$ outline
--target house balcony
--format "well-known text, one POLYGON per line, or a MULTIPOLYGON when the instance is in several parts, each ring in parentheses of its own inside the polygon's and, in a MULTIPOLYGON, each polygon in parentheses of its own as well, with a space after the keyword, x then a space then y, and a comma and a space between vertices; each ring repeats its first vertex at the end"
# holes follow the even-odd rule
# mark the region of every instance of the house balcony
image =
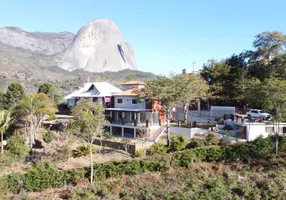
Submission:
POLYGON ((160 116, 159 112, 154 112, 150 109, 132 109, 112 108, 106 108, 106 118, 110 123, 108 126, 110 135, 119 137, 130 138, 150 138, 150 128, 160 127, 161 123, 164 123, 164 120, 160 116))
POLYGON ((106 108, 106 117, 110 124, 122 125, 131 126, 138 126, 143 127, 158 126, 162 123, 164 123, 158 112, 154 112, 153 113, 151 109, 130 109, 106 108))

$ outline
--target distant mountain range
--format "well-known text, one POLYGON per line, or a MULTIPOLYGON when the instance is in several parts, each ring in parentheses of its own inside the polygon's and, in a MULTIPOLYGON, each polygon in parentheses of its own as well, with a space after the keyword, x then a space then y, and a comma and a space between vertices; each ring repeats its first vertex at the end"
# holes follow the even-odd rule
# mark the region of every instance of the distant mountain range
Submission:
MULTIPOLYGON (((99 19, 90 22, 81 28, 76 35, 69 32, 50 33, 42 32, 27 32, 17 27, 6 27, 0 28, 0 87, 4 89, 11 81, 18 81, 25 85, 28 91, 33 91, 36 86, 43 82, 52 82, 56 83, 60 86, 68 84, 73 85, 73 83, 83 82, 86 76, 93 80, 95 76, 99 77, 98 73, 104 72, 109 75, 119 71, 124 70, 121 74, 121 79, 131 73, 136 73, 140 78, 155 77, 152 73, 147 73, 136 71, 137 67, 134 52, 131 46, 125 42, 117 26, 111 20, 103 19, 99 19)), ((116 77, 110 81, 120 81, 120 77, 116 77)))

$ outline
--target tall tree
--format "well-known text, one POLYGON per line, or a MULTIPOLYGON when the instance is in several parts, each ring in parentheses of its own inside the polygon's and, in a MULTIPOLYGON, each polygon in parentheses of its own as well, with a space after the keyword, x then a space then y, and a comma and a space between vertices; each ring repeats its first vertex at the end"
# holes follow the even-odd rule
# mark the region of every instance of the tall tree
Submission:
POLYGON ((3 137, 4 133, 7 129, 11 120, 10 113, 10 112, 6 110, 2 110, 1 112, 0 110, 0 124, 1 140, 1 154, 3 154, 4 150, 3 137))
POLYGON ((264 101, 263 107, 266 109, 272 110, 273 111, 273 115, 272 119, 273 123, 276 127, 275 137, 276 139, 276 155, 278 155, 279 149, 278 151, 279 133, 279 124, 281 121, 286 119, 286 81, 276 79, 272 78, 273 79, 266 79, 262 87, 263 95, 262 97, 264 101))
POLYGON ((200 75, 194 74, 184 74, 179 76, 180 81, 182 81, 183 87, 184 88, 180 89, 185 91, 185 93, 182 93, 186 96, 181 98, 183 99, 182 100, 181 103, 183 104, 184 112, 184 120, 185 124, 187 124, 187 120, 190 103, 199 101, 207 97, 207 93, 209 88, 207 83, 206 82, 200 75))
POLYGON ((49 83, 43 83, 43 84, 39 86, 38 91, 38 93, 43 93, 47 95, 57 103, 61 103, 60 102, 62 99, 62 97, 59 92, 55 86, 49 83))
MULTIPOLYGON (((192 94, 190 91, 192 88, 194 83, 188 76, 178 75, 174 75, 176 76, 168 77, 162 76, 158 76, 154 79, 146 82, 145 87, 136 91, 138 93, 139 99, 147 99, 151 101, 155 100, 159 101, 166 114, 167 142, 168 147, 170 144, 170 125, 171 113, 174 108, 186 100, 190 100, 197 96, 192 94)), ((199 92, 198 93, 200 96, 199 92)))
POLYGON ((204 78, 209 84, 210 87, 209 92, 213 95, 208 100, 212 103, 210 104, 221 105, 227 105, 231 104, 229 101, 229 95, 228 91, 232 91, 230 90, 230 86, 233 80, 230 80, 229 75, 230 70, 230 66, 228 65, 223 61, 218 62, 218 61, 213 60, 209 60, 207 64, 204 65, 203 69, 201 74, 204 78))
POLYGON ((81 100, 77 102, 77 105, 73 108, 72 113, 75 118, 75 120, 76 121, 72 122, 71 128, 72 126, 72 131, 82 138, 89 144, 90 158, 90 183, 93 184, 93 175, 94 177, 93 170, 93 144, 96 138, 100 135, 100 138, 104 130, 104 126, 108 123, 105 119, 104 110, 104 108, 102 104, 96 104, 89 102, 86 100, 81 100))
POLYGON ((254 55, 254 59, 264 59, 268 60, 272 58, 274 56, 278 55, 282 53, 285 53, 286 43, 286 35, 285 35, 281 32, 275 31, 271 31, 273 32, 265 31, 267 32, 263 32, 257 35, 255 40, 253 43, 253 47, 257 49, 254 55))
POLYGON ((50 119, 54 118, 54 114, 56 109, 54 101, 52 100, 46 95, 42 93, 38 93, 40 94, 36 94, 29 97, 25 97, 14 110, 15 115, 19 114, 20 115, 25 115, 30 128, 30 146, 31 150, 32 148, 35 143, 35 138, 37 134, 42 122, 46 119, 50 119))
POLYGON ((11 83, 8 87, 8 88, 4 96, 4 106, 6 110, 10 109, 16 106, 18 102, 22 100, 25 96, 24 90, 21 84, 19 83, 11 83))

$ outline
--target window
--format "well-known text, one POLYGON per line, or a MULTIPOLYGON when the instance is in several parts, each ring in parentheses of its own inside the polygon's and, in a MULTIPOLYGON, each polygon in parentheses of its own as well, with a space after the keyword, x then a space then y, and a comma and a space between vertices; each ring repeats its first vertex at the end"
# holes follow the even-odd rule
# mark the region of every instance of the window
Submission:
POLYGON ((117 99, 117 103, 120 104, 124 103, 123 102, 123 100, 121 99, 117 99))
POLYGON ((132 104, 137 104, 137 102, 138 104, 137 99, 132 99, 132 104))
POLYGON ((251 111, 253 113, 258 113, 258 111, 253 111, 255 110, 251 111))

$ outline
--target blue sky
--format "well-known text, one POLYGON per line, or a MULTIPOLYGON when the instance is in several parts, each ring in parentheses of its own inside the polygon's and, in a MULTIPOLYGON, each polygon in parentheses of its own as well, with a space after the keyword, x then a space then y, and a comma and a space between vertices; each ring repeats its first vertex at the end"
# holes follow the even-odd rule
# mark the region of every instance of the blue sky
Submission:
POLYGON ((8 1, 2 0, 0 12, 0 27, 5 26, 17 26, 28 31, 42 31, 51 32, 68 31, 76 33, 83 25, 92 20, 100 18, 107 18, 113 20, 119 28, 124 38, 134 49, 139 70, 152 72, 158 74, 167 74, 170 72, 180 72, 184 68, 192 68, 192 63, 196 62, 195 67, 199 68, 210 59, 222 59, 230 56, 234 53, 239 53, 247 49, 251 49, 254 36, 261 32, 269 30, 275 30, 286 32, 286 14, 285 10, 286 4, 286 0, 207 0, 140 0, 83 0, 79 1, 55 0, 44 1, 34 0, 10 0, 8 1))

